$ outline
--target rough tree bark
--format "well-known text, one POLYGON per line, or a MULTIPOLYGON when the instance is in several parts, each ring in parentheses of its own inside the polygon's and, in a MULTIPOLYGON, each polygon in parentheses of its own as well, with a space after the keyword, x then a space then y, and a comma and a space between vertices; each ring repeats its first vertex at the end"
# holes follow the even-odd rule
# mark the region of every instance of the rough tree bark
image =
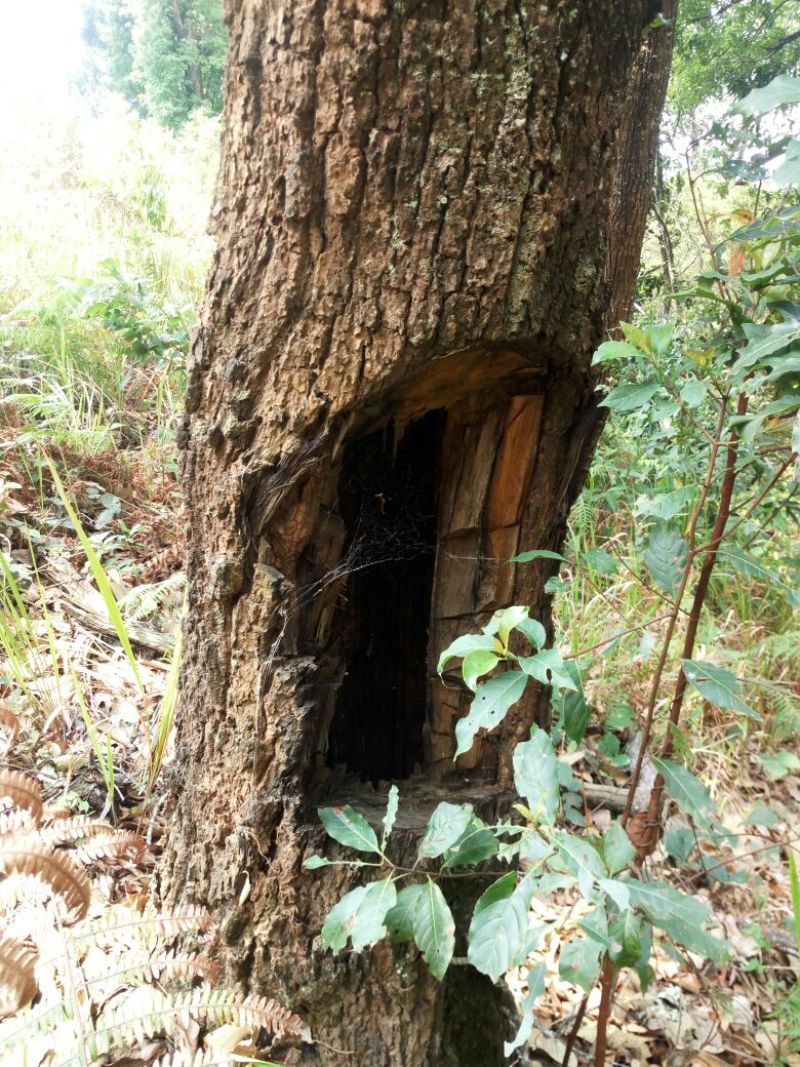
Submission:
POLYGON ((442 789, 459 790, 485 811, 501 803, 509 787, 509 748, 546 709, 541 696, 514 710, 506 726, 453 765, 453 724, 467 706, 458 686, 443 687, 433 673, 438 652, 457 634, 476 628, 495 608, 522 601, 547 620, 546 564, 516 567, 507 560, 522 548, 558 548, 599 429, 590 355, 630 300, 644 223, 655 133, 672 45, 669 28, 648 29, 659 8, 652 0, 403 0, 228 0, 229 57, 215 257, 192 361, 182 448, 189 523, 189 592, 172 827, 161 872, 166 897, 207 903, 221 918, 220 952, 242 987, 276 996, 308 1019, 316 1041, 286 1062, 403 1067, 500 1064, 503 1028, 492 986, 459 967, 441 992, 415 954, 381 946, 363 957, 324 955, 317 937, 326 911, 346 887, 344 876, 303 873, 302 858, 324 846, 313 805, 335 796, 378 811, 389 780, 401 780, 409 803, 402 824, 408 847, 442 789))

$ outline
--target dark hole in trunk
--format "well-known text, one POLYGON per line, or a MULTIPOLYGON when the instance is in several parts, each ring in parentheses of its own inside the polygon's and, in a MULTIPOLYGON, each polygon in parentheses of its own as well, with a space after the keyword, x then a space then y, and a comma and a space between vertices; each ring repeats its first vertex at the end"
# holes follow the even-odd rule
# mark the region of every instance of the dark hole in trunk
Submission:
POLYGON ((329 737, 328 760, 331 765, 345 764, 349 770, 372 782, 406 778, 424 763, 424 726, 427 718, 428 638, 436 547, 439 450, 445 418, 444 411, 433 411, 407 426, 399 441, 390 427, 349 442, 344 449, 339 486, 339 512, 348 530, 345 557, 349 571, 341 634, 347 671, 340 688, 329 737))

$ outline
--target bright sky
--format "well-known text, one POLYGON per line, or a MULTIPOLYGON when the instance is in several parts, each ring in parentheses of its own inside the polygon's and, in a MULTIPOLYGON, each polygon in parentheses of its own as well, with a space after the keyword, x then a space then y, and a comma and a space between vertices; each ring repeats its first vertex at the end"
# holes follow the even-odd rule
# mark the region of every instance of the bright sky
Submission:
POLYGON ((46 106, 48 110, 57 110, 61 104, 67 105, 70 78, 80 67, 83 55, 83 45, 81 37, 83 0, 0 0, 0 121, 8 118, 10 110, 46 106))

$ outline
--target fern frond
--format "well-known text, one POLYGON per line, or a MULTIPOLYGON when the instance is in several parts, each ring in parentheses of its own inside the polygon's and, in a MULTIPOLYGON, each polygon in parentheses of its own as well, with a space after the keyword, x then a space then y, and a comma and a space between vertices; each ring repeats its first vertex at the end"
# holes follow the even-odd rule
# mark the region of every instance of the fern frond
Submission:
POLYGON ((43 810, 42 791, 38 780, 22 772, 6 769, 0 769, 0 807, 11 807, 29 811, 37 823, 41 820, 43 810))
POLYGON ((12 810, 0 813, 0 840, 13 834, 34 832, 36 828, 36 824, 31 812, 23 808, 12 809, 12 810))
POLYGON ((39 990, 35 972, 35 966, 37 955, 32 947, 20 941, 10 938, 0 939, 0 1016, 4 1017, 15 1013, 30 1003, 39 990))
POLYGON ((185 906, 165 915, 151 915, 121 923, 113 917, 100 919, 84 925, 70 934, 71 943, 78 943, 98 941, 110 934, 135 929, 144 937, 155 939, 161 937, 175 937, 188 932, 207 933, 214 924, 209 913, 205 908, 198 906, 185 906))
POLYGON ((135 860, 141 860, 147 846, 143 837, 133 831, 113 831, 101 836, 93 837, 78 846, 77 854, 86 863, 96 862, 101 860, 129 858, 135 860))
POLYGON ((307 1038, 308 1031, 300 1018, 273 1000, 260 997, 242 998, 234 992, 201 988, 172 996, 153 990, 153 1002, 145 1012, 137 1001, 132 1008, 128 1003, 111 1009, 97 1020, 102 1024, 86 1037, 85 1046, 90 1055, 96 1057, 133 1041, 139 1041, 169 1030, 178 1016, 202 1017, 207 1024, 220 1025, 230 1023, 264 1029, 279 1036, 287 1034, 307 1038))
POLYGON ((244 1067, 248 1064, 256 1064, 260 1067, 282 1067, 269 1061, 220 1051, 206 1051, 200 1050, 195 1053, 180 1050, 164 1056, 155 1061, 151 1067, 244 1067))
POLYGON ((142 584, 130 590, 120 601, 120 606, 127 617, 137 621, 147 618, 156 612, 172 595, 180 590, 185 583, 185 576, 180 570, 161 581, 148 584, 142 584))
POLYGON ((19 722, 17 716, 6 702, 0 701, 0 728, 5 734, 5 746, 3 754, 4 756, 8 754, 15 744, 19 733, 19 722))
POLYGON ((213 986, 218 981, 221 969, 220 964, 205 953, 180 952, 175 951, 133 961, 121 967, 111 966, 87 979, 84 984, 89 988, 112 980, 118 984, 138 985, 177 980, 190 980, 201 978, 213 986))
POLYGON ((0 841, 0 872, 7 875, 18 874, 36 878, 46 884, 52 892, 63 900, 69 911, 68 921, 73 922, 85 917, 90 903, 91 889, 87 875, 67 854, 56 852, 46 846, 36 843, 13 845, 0 841))
POLYGON ((78 843, 93 837, 113 832, 113 827, 105 821, 84 815, 74 815, 67 818, 60 818, 39 827, 38 834, 39 838, 43 844, 54 846, 78 843))

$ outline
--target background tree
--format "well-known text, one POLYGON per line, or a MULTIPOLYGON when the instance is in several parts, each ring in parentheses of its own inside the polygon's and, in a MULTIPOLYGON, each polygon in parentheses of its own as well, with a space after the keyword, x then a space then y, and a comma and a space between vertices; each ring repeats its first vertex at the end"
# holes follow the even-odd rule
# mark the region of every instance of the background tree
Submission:
MULTIPOLYGON (((413 779, 416 805, 401 828, 412 845, 446 779, 484 814, 499 808, 510 782, 509 751, 548 706, 541 694, 515 707, 499 737, 486 738, 454 764, 453 723, 467 707, 463 694, 435 683, 438 651, 499 607, 522 601, 547 620, 549 559, 519 570, 509 558, 528 546, 557 550, 599 428, 590 355, 629 302, 643 226, 658 115, 667 79, 671 29, 653 25, 658 5, 632 0, 601 11, 593 4, 425 5, 412 9, 378 0, 359 4, 229 5, 230 50, 215 257, 190 377, 183 442, 189 525, 189 600, 173 828, 162 872, 166 896, 207 902, 223 917, 223 951, 233 976, 252 989, 268 989, 309 1019, 317 1044, 304 1063, 339 1063, 343 1048, 362 1066, 502 1062, 499 993, 483 976, 457 969, 441 992, 418 958, 377 951, 367 959, 331 960, 314 937, 348 877, 317 882, 300 865, 322 843, 313 805, 359 794, 383 802, 386 780, 413 779)), ((480 892, 467 879, 457 895, 466 900, 480 892)))
POLYGON ((222 81, 225 51, 225 35, 220 0, 141 0, 140 4, 128 0, 94 0, 86 9, 85 38, 91 51, 85 83, 94 89, 101 88, 118 92, 140 113, 152 116, 165 126, 177 128, 198 108, 213 114, 219 113, 222 105, 222 81))

